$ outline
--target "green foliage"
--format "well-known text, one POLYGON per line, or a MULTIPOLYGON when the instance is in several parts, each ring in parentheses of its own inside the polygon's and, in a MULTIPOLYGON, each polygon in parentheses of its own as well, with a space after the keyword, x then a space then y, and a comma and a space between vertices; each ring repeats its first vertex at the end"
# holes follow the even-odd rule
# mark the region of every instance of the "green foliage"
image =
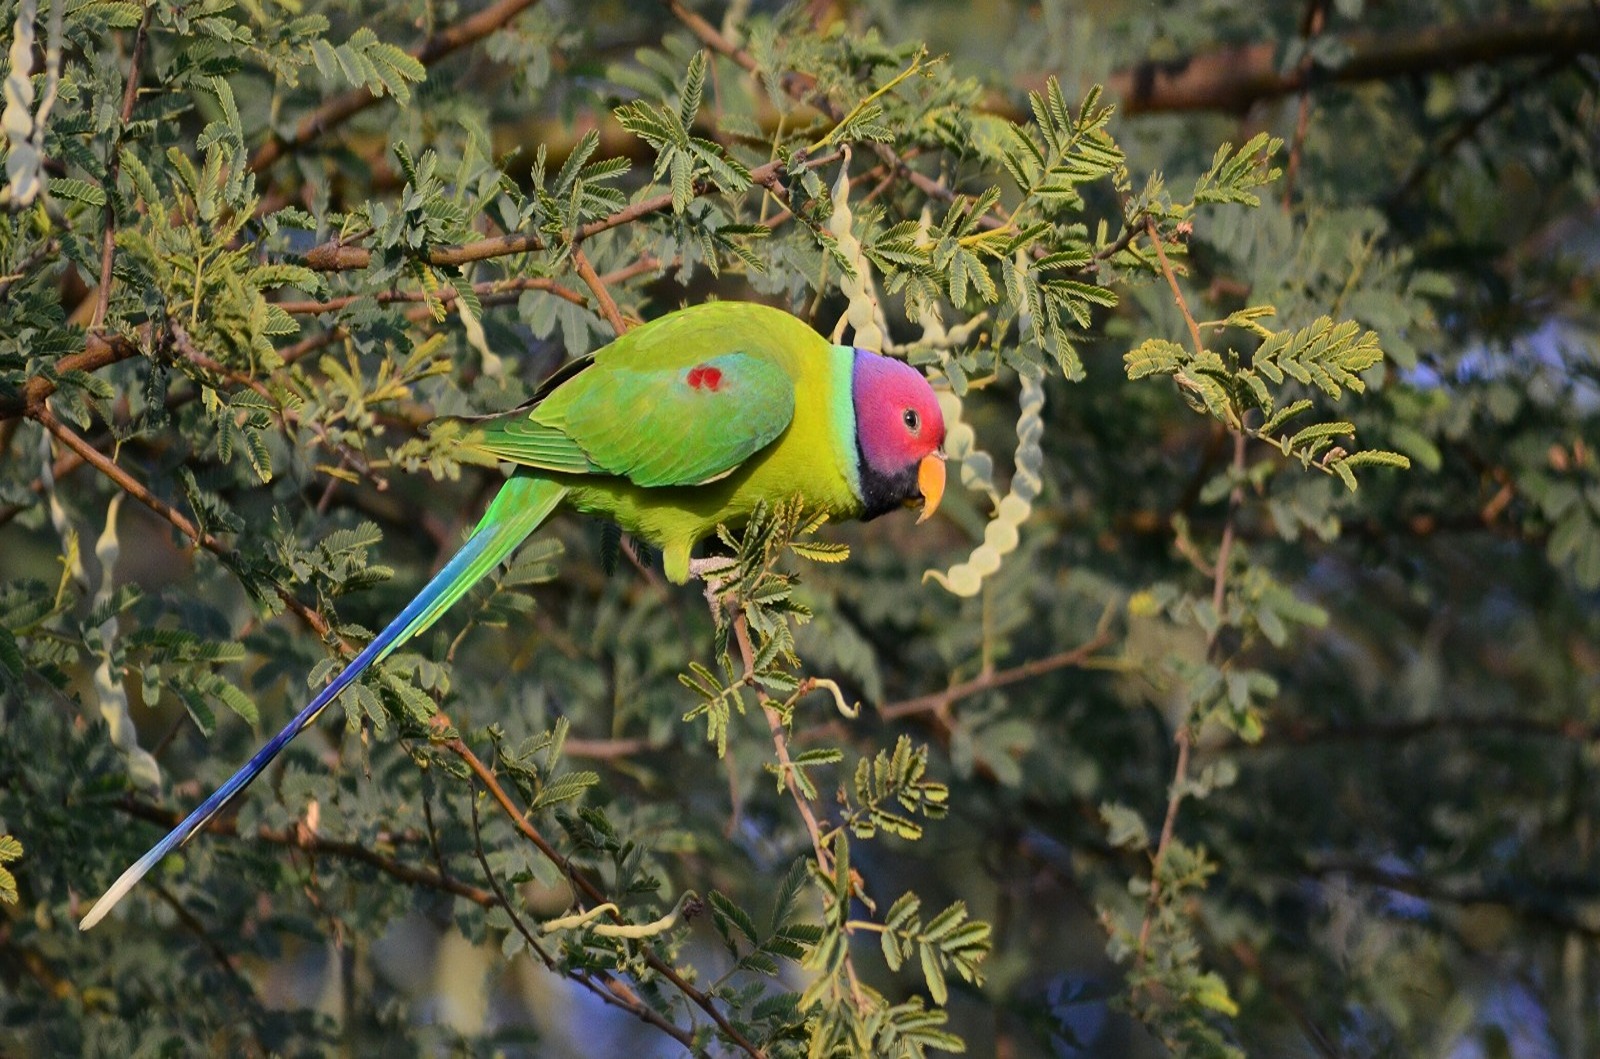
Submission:
POLYGON ((697 52, 689 65, 682 84, 677 107, 656 106, 642 100, 616 108, 616 117, 625 129, 647 142, 656 152, 654 179, 666 177, 670 186, 673 212, 682 214, 695 194, 697 182, 705 180, 726 192, 741 192, 750 186, 750 171, 713 141, 692 135, 689 131, 701 107, 707 65, 704 52, 697 52))
POLYGON ((415 58, 397 46, 381 41, 370 27, 362 26, 345 43, 335 46, 322 37, 311 37, 309 44, 312 61, 325 79, 341 78, 350 85, 367 88, 375 96, 392 95, 398 104, 405 105, 411 101, 411 86, 426 79, 426 68, 415 58))
POLYGON ((1588 1056, 1600 1040, 1593 1011, 1594 719, 1600 542, 1593 203, 1600 192, 1592 60, 1525 40, 1570 41, 1582 5, 1331 4, 1312 40, 1286 5, 1073 3, 556 5, 37 3, 9 2, 0 267, 0 1020, 24 1054, 684 1054, 745 1056, 1471 1054, 1500 1047, 1588 1056), (500 472, 461 457, 462 417, 508 410, 631 322, 712 297, 781 304, 836 341, 882 347, 926 371, 941 392, 952 484, 937 519, 822 527, 797 502, 770 506, 709 544, 708 597, 666 585, 648 548, 564 518, 358 686, 253 789, 86 937, 73 928, 86 900, 239 763, 408 600, 471 528, 500 472), (1435 51, 1440 26, 1474 43, 1468 67, 1435 51), (1306 96, 1265 97, 1261 86, 1304 73, 1306 96))
POLYGON ((946 814, 949 791, 945 784, 926 779, 927 747, 914 747, 909 738, 901 737, 891 753, 881 751, 870 761, 863 759, 857 764, 853 780, 853 796, 840 791, 845 823, 856 838, 871 839, 880 830, 910 842, 923 837, 923 828, 914 818, 917 813, 930 819, 940 819, 946 814), (895 804, 901 808, 897 811, 889 807, 895 804))
POLYGON ((15 876, 12 870, 4 866, 21 858, 24 853, 23 845, 14 837, 8 834, 0 834, 0 903, 15 904, 18 900, 18 890, 15 876))

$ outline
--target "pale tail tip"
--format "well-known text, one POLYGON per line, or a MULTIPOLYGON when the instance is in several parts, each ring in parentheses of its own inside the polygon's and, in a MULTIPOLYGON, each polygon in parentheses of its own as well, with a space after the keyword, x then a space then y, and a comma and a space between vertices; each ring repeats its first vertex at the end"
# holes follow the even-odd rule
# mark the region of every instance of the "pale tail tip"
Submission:
POLYGON ((85 932, 91 929, 103 919, 137 883, 143 876, 147 869, 137 862, 124 872, 116 881, 95 903, 88 913, 80 920, 79 931, 85 932))
POLYGON ((108 907, 102 897, 86 915, 80 920, 79 927, 80 932, 86 932, 93 928, 103 917, 108 907))

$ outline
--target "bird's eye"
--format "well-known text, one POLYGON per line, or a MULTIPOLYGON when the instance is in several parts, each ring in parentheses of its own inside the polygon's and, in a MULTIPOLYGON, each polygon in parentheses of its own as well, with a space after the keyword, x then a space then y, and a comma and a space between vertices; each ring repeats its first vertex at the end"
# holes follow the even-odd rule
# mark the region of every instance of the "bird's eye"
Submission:
POLYGON ((916 410, 912 409, 906 409, 903 413, 903 421, 907 429, 914 434, 918 432, 920 427, 920 418, 916 410))

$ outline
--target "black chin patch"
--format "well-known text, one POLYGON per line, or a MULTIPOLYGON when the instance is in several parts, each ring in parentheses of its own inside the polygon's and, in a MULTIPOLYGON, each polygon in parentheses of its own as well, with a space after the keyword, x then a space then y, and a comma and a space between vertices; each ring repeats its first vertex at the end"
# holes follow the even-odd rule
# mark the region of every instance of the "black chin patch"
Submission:
POLYGON ((891 474, 885 474, 872 468, 863 457, 858 459, 864 511, 861 517, 863 521, 868 521, 903 507, 909 502, 921 498, 917 465, 913 464, 891 474))

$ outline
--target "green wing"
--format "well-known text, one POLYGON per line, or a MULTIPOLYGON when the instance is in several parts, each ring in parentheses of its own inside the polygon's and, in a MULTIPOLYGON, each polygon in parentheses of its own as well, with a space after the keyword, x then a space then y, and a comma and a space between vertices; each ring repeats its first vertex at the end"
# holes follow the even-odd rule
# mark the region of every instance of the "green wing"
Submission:
POLYGON ((541 470, 579 474, 595 473, 604 470, 591 460, 572 438, 560 430, 532 420, 525 413, 515 417, 488 423, 472 433, 467 444, 469 448, 487 454, 496 460, 502 460, 541 470))
POLYGON ((604 358, 561 384, 528 414, 486 424, 474 434, 472 446, 501 459, 552 472, 613 474, 645 487, 700 484, 725 475, 780 436, 792 420, 795 398, 793 381, 773 360, 737 351, 691 363, 657 367, 624 366, 604 358))

